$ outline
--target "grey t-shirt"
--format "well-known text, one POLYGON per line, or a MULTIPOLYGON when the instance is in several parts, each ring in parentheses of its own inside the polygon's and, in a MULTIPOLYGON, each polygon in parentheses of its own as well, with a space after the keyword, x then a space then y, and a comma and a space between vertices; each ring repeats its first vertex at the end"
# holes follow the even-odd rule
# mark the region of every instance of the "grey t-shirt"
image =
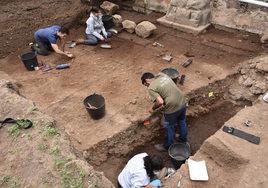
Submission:
POLYGON ((166 114, 170 114, 175 112, 182 108, 182 107, 186 102, 184 94, 182 92, 168 75, 165 74, 160 72, 161 73, 157 74, 153 80, 148 88, 148 90, 149 94, 151 98, 155 103, 156 98, 160 96, 164 100, 165 112, 166 114))

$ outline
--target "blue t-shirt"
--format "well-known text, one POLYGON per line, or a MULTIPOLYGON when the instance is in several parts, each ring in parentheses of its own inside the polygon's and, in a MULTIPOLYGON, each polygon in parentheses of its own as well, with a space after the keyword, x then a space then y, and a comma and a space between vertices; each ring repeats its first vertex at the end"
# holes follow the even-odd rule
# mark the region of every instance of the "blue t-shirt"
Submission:
POLYGON ((47 43, 56 44, 56 40, 58 39, 57 32, 61 27, 59 26, 52 26, 52 27, 41 29, 40 29, 36 31, 34 36, 37 42, 47 43))

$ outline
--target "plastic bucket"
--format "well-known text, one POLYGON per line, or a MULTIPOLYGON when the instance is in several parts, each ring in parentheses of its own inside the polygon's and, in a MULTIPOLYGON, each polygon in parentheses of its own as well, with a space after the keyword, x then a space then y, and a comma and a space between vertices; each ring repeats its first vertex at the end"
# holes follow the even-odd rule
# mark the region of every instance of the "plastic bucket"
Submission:
POLYGON ((176 170, 180 168, 182 164, 184 164, 186 160, 187 159, 189 158, 191 151, 190 153, 190 148, 187 144, 181 143, 175 143, 171 145, 168 150, 169 155, 171 158, 172 163, 174 167, 176 170))
POLYGON ((94 94, 89 96, 85 98, 83 103, 88 113, 90 114, 91 118, 97 120, 102 118, 105 114, 105 100, 103 96, 102 96, 100 92, 95 92, 94 94), (88 106, 88 103, 93 106, 97 108, 95 109, 94 109, 88 106), (98 93, 100 94, 95 94, 98 93))
POLYGON ((106 30, 111 29, 113 26, 113 16, 109 15, 103 15, 102 18, 103 23, 106 30))
POLYGON ((27 70, 30 71, 34 70, 34 67, 38 67, 38 63, 36 55, 36 52, 30 52, 28 53, 21 55, 23 56, 18 56, 23 62, 27 70))
POLYGON ((179 73, 176 67, 175 66, 171 66, 170 68, 163 69, 161 72, 171 77, 171 78, 174 82, 176 85, 178 80, 179 74, 179 73))

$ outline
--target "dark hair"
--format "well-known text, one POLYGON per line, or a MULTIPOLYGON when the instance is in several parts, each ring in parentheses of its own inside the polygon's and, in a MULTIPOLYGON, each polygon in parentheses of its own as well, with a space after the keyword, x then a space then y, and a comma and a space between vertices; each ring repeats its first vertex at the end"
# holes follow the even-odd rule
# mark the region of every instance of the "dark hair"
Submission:
POLYGON ((154 78, 154 75, 152 73, 146 72, 148 73, 144 73, 141 78, 142 84, 146 83, 146 79, 154 78))
POLYGON ((69 29, 65 27, 61 27, 58 31, 62 33, 62 34, 66 34, 69 35, 69 29))
POLYGON ((145 169, 147 173, 147 175, 151 178, 155 177, 154 176, 153 170, 159 170, 163 169, 165 165, 164 164, 162 157, 161 157, 158 155, 149 155, 143 158, 144 159, 144 163, 145 169))
POLYGON ((93 6, 91 10, 91 12, 96 13, 98 13, 100 9, 98 6, 93 6))

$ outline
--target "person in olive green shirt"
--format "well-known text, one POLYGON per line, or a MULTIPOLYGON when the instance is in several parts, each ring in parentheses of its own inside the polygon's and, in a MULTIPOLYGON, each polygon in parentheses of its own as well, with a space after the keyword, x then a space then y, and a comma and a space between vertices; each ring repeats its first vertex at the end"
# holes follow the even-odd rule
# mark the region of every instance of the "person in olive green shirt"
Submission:
POLYGON ((166 138, 164 144, 157 144, 154 146, 156 150, 161 151, 167 151, 170 146, 173 142, 173 140, 175 133, 175 124, 177 123, 180 129, 180 134, 179 138, 175 138, 182 143, 187 143, 187 137, 188 131, 187 133, 186 116, 186 100, 184 95, 182 92, 173 81, 169 76, 161 72, 155 76, 151 73, 144 73, 141 78, 142 84, 148 87, 148 92, 150 97, 154 104, 149 110, 152 115, 158 107, 164 105, 165 109, 164 120, 164 127, 166 130, 165 136, 166 138))

